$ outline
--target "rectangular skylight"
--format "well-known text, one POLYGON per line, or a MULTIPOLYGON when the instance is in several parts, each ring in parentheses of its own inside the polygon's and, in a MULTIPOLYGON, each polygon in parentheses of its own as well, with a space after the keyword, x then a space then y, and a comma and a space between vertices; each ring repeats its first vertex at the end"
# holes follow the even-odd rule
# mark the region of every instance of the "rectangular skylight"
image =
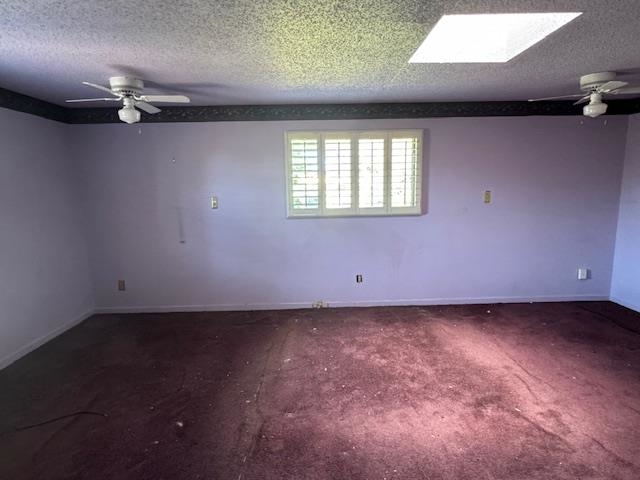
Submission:
POLYGON ((561 13, 485 14, 472 14, 444 15, 438 22, 421 45, 412 56, 408 63, 497 63, 506 62, 537 43, 556 30, 582 14, 582 12, 565 12, 561 13))

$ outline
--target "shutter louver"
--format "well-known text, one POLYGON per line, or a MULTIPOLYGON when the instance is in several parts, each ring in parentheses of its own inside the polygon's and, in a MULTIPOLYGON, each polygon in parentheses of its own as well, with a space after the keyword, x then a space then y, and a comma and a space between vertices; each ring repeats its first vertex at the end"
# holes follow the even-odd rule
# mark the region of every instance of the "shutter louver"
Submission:
POLYGON ((369 139, 367 138, 358 140, 358 164, 359 208, 379 208, 384 207, 384 171, 385 139, 369 139))
POLYGON ((352 205, 352 182, 351 159, 351 141, 348 137, 347 139, 326 139, 324 143, 324 157, 325 193, 325 209, 349 209, 352 205))
POLYGON ((291 199, 293 209, 317 209, 319 204, 319 195, 318 140, 314 139, 291 139, 291 199))
POLYGON ((391 207, 413 207, 417 206, 417 191, 416 186, 418 170, 417 166, 418 156, 418 145, 417 138, 392 138, 391 143, 391 207))

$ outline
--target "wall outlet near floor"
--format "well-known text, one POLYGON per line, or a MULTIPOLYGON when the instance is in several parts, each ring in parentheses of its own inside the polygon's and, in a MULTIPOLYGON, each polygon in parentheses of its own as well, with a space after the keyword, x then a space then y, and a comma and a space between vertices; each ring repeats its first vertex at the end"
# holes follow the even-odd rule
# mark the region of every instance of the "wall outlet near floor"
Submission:
POLYGON ((484 195, 483 199, 485 204, 490 204, 492 201, 492 193, 490 190, 486 190, 484 193, 484 195))
POLYGON ((125 280, 118 280, 118 290, 121 291, 125 291, 126 289, 125 280))
POLYGON ((329 306, 328 303, 321 300, 317 301, 312 304, 312 308, 320 309, 321 308, 326 308, 329 306))
POLYGON ((363 283, 363 275, 361 274, 357 274, 356 277, 356 283, 363 283))
POLYGON ((586 280, 590 278, 590 269, 581 267, 577 269, 577 279, 580 280, 586 280))

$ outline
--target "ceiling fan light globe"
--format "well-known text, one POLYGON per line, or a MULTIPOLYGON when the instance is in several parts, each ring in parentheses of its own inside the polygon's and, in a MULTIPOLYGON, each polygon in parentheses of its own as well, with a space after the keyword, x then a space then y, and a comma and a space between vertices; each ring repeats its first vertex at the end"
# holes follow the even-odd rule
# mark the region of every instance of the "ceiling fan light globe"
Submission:
POLYGON ((126 106, 118 111, 118 115, 120 120, 128 124, 136 123, 140 121, 141 116, 140 112, 131 106, 126 106))
POLYGON ((603 114, 607 111, 607 104, 598 102, 599 103, 591 103, 583 107, 583 115, 593 118, 597 117, 603 114))

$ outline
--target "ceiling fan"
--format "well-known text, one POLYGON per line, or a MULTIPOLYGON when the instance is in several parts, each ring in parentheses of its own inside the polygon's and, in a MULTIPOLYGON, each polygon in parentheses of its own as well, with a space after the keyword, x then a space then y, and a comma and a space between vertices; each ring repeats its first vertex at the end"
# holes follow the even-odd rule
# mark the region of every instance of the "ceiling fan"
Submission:
POLYGON ((71 103, 101 101, 122 101, 123 107, 117 112, 120 120, 129 124, 139 122, 141 116, 139 111, 135 107, 150 114, 154 114, 162 111, 150 103, 155 102, 180 103, 189 103, 190 99, 183 95, 143 95, 144 83, 141 79, 124 76, 116 76, 109 79, 110 88, 88 82, 82 82, 83 84, 110 93, 113 97, 97 98, 91 98, 68 100, 66 102, 71 103))
POLYGON ((573 105, 578 105, 588 101, 589 103, 583 107, 583 115, 594 118, 604 114, 607 110, 607 104, 602 102, 603 95, 619 95, 640 94, 640 86, 635 86, 627 87, 628 83, 615 80, 616 76, 616 72, 602 72, 585 75, 580 78, 580 89, 582 93, 578 94, 532 99, 528 101, 559 100, 580 97, 573 105))

